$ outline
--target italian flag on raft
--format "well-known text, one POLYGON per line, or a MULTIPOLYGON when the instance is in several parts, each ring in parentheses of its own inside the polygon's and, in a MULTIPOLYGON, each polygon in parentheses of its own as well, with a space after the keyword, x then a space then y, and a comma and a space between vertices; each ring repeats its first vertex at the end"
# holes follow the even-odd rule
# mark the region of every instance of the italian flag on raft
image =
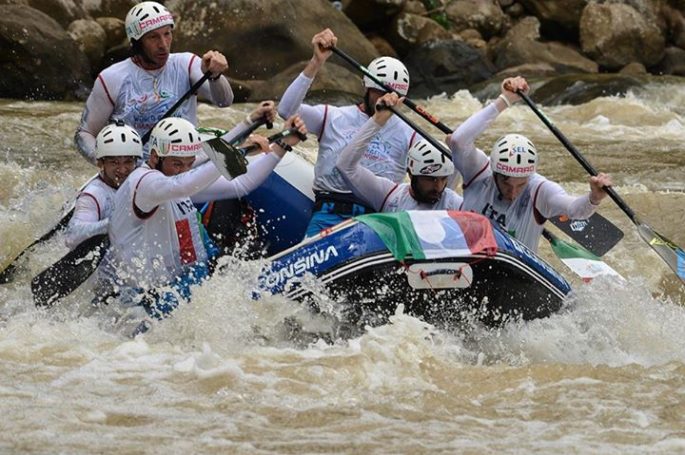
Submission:
POLYGON ((498 249, 490 222, 481 215, 469 212, 443 211, 412 211, 388 213, 377 213, 359 216, 355 219, 365 224, 374 230, 394 256, 399 262, 409 255, 416 259, 433 259, 468 255, 480 253, 494 255, 498 249))

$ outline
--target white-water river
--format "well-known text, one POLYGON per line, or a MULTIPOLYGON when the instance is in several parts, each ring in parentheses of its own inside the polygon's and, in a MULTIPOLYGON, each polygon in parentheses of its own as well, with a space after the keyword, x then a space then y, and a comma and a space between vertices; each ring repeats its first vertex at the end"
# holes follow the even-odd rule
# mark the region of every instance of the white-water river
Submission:
MULTIPOLYGON (((602 279, 586 285, 575 280, 544 244, 540 254, 574 283, 575 291, 562 311, 549 318, 488 331, 475 326, 469 333, 444 333, 399 312, 390 325, 371 329, 358 338, 333 344, 295 344, 284 335, 281 321, 301 308, 279 296, 253 301, 249 296, 260 264, 234 262, 227 277, 215 277, 196 291, 194 302, 134 341, 113 330, 105 313, 90 311, 87 299, 77 293, 52 309, 35 309, 29 289, 29 278, 66 252, 59 239, 37 250, 28 263, 29 270, 14 283, 0 286, 0 453, 229 453, 233 454, 312 453, 584 453, 625 454, 685 453, 685 292, 668 268, 640 238, 629 219, 607 198, 599 211, 626 232, 623 240, 604 260, 628 279, 627 284, 602 279)), ((606 97, 578 106, 540 107, 598 170, 612 173, 617 191, 650 226, 682 247, 685 243, 685 85, 655 83, 622 98, 606 97)), ((0 100, 0 264, 5 264, 59 219, 61 207, 95 170, 76 153, 71 140, 82 109, 82 103, 28 102, 0 100)), ((499 135, 514 131, 528 135, 542 153, 541 172, 573 192, 587 191, 587 174, 524 104, 503 113, 477 145, 486 150, 499 135)), ((456 126, 482 105, 466 91, 451 97, 431 99, 426 105, 448 125, 456 126)), ((240 105, 223 110, 201 106, 202 125, 228 128, 253 106, 240 105)), ((313 139, 298 151, 311 158, 316 151, 313 139)))

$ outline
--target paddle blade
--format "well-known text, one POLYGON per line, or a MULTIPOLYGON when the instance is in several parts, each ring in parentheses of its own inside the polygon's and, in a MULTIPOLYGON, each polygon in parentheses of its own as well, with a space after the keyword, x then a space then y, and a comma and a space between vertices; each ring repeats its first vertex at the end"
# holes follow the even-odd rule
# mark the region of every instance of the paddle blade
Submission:
POLYGON ((685 284, 685 251, 673 242, 656 232, 648 225, 637 220, 636 224, 639 234, 668 265, 676 274, 681 281, 685 284))
POLYGON ((98 266, 109 244, 109 240, 107 234, 102 234, 90 238, 81 243, 77 247, 55 263, 33 278, 30 286, 37 306, 52 306, 60 299, 68 295, 86 281, 98 266))
POLYGON ((210 159, 219 170, 222 175, 229 180, 247 172, 247 161, 241 151, 228 143, 220 137, 201 142, 204 151, 210 159))
POLYGON ((590 218, 582 220, 570 220, 567 218, 555 217, 550 220, 553 224, 561 230, 576 242, 596 256, 600 257, 610 250, 623 238, 624 234, 620 229, 608 220, 596 212, 590 218))
POLYGON ((550 244, 555 255, 570 269, 586 282, 590 281, 595 277, 604 275, 615 276, 624 279, 621 275, 595 255, 590 252, 581 246, 566 242, 556 237, 550 238, 550 244))

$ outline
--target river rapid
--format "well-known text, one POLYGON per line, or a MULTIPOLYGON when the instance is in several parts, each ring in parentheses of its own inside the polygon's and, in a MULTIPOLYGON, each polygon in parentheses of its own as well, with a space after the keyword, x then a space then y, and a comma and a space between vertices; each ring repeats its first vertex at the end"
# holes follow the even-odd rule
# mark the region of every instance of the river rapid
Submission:
MULTIPOLYGON (((623 230, 626 237, 603 259, 626 278, 626 282, 600 278, 587 285, 577 280, 553 255, 543 239, 539 253, 571 281, 575 289, 560 312, 547 319, 509 324, 495 331, 476 326, 465 332, 442 332, 398 310, 389 325, 366 330, 360 337, 331 344, 290 339, 281 321, 303 310, 277 295, 254 301, 250 297, 261 264, 227 259, 229 273, 215 277, 197 289, 194 300, 144 336, 131 340, 116 330, 106 313, 90 310, 88 294, 81 289, 52 309, 35 309, 28 284, 31 277, 66 253, 61 237, 34 251, 17 281, 0 287, 0 453, 224 453, 247 454, 288 453, 584 453, 625 454, 685 453, 685 291, 672 272, 640 238, 632 222, 607 197, 599 211, 623 230)), ((622 97, 602 97, 581 105, 539 106, 597 169, 612 174, 617 192, 645 222, 680 246, 685 245, 685 84, 651 83, 622 97)), ((62 206, 95 171, 74 149, 72 139, 83 105, 77 103, 0 100, 0 264, 5 264, 58 221, 62 206)), ((505 111, 476 144, 488 151, 495 138, 512 131, 528 135, 541 153, 540 172, 575 193, 588 191, 587 174, 524 104, 505 111)), ((426 101, 427 109, 455 128, 483 104, 467 91, 426 101)), ((218 109, 204 105, 200 109, 201 125, 229 128, 253 108, 251 104, 218 109)), ((317 147, 313 138, 296 150, 312 161, 317 147)), ((419 119, 423 128, 442 136, 419 119)))

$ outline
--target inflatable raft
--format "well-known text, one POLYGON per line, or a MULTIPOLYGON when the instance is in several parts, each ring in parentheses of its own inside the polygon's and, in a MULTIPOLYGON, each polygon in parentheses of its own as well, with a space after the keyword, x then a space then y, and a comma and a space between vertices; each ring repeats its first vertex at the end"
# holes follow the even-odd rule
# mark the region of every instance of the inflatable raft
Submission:
POLYGON ((365 215, 343 223, 314 237, 302 241, 313 203, 313 165, 293 153, 287 155, 266 183, 247 198, 257 213, 259 223, 272 255, 260 278, 260 291, 284 295, 294 300, 306 302, 316 311, 320 310, 315 299, 320 286, 324 286, 348 322, 381 325, 403 303, 406 312, 438 326, 449 327, 474 316, 488 325, 496 325, 513 317, 527 320, 545 317, 558 310, 571 288, 565 279, 543 260, 481 215, 465 212, 439 211, 365 215), (307 283, 317 283, 315 292, 307 283))

